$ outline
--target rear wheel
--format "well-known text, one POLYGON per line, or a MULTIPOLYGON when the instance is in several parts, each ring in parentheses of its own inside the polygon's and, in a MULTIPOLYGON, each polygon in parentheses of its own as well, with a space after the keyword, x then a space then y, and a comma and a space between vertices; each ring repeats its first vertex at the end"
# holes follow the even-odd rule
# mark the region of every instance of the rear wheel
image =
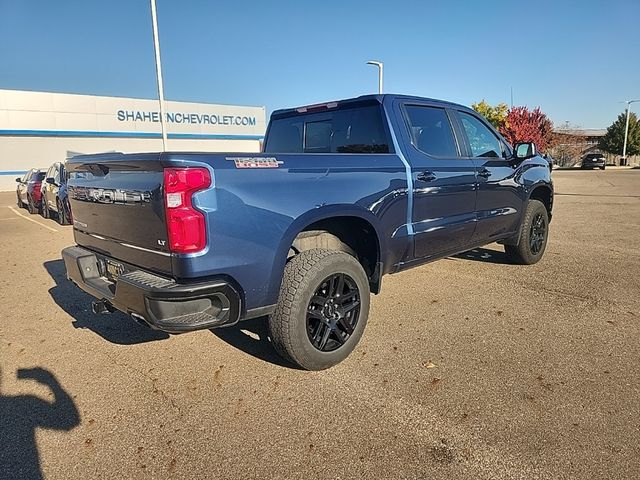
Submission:
POLYGON ((353 350, 362 336, 368 318, 370 296, 368 279, 360 263, 351 255, 338 251, 315 249, 304 251, 292 258, 286 267, 276 310, 269 319, 270 337, 275 348, 282 357, 308 370, 320 370, 328 368, 344 360, 353 350))
POLYGON ((45 199, 44 195, 43 194, 41 201, 41 214, 45 219, 49 219, 50 217, 50 211, 48 207, 48 205, 45 199))
POLYGON ((505 251, 508 257, 515 263, 524 264, 528 265, 537 263, 542 257, 546 248, 548 233, 548 213, 544 204, 537 200, 529 200, 520 234, 518 245, 505 245, 505 251))

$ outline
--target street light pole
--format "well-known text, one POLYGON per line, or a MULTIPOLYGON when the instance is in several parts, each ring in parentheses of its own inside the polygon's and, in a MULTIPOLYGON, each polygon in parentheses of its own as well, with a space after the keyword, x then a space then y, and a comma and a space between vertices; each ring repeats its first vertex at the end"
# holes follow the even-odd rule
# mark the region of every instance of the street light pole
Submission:
POLYGON ((628 135, 629 124, 630 110, 630 105, 633 103, 640 101, 640 100, 630 100, 624 102, 627 104, 626 115, 625 133, 624 137, 623 150, 622 158, 626 166, 626 154, 628 135))
POLYGON ((367 61, 366 63, 369 65, 373 65, 378 67, 378 93, 382 95, 383 87, 383 62, 377 61, 367 61))
POLYGON ((156 70, 160 112, 162 137, 163 151, 167 151, 167 135, 166 120, 164 96, 160 50, 159 41, 157 22, 156 0, 150 0, 151 8, 153 32, 155 55, 156 70))

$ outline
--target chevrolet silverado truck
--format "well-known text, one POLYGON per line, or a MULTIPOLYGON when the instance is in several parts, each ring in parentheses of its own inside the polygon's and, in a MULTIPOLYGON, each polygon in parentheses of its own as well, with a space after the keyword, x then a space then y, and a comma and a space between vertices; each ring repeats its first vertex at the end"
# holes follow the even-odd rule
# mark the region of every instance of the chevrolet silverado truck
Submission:
POLYGON ((547 162, 536 153, 534 143, 511 145, 481 116, 465 106, 436 100, 398 95, 370 95, 357 98, 273 112, 261 154, 172 152, 136 154, 113 153, 73 157, 67 164, 68 188, 76 245, 62 250, 68 278, 95 298, 93 312, 104 313, 117 309, 153 328, 174 333, 234 325, 240 320, 268 316, 270 340, 280 355, 305 369, 325 369, 345 359, 361 338, 370 310, 370 293, 379 294, 383 276, 498 241, 514 264, 535 264, 544 255, 553 205, 553 187, 547 162))

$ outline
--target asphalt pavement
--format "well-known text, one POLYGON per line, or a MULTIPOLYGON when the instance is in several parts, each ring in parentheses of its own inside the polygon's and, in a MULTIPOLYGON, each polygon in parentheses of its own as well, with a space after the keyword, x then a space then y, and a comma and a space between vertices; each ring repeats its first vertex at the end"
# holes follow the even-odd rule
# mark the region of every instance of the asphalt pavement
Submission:
POLYGON ((71 229, 16 208, 14 193, 0 193, 0 478, 184 478, 471 479, 640 478, 640 206, 640 170, 555 171, 556 198, 549 243, 544 259, 535 266, 508 265, 501 246, 493 245, 384 278, 382 293, 373 298, 369 322, 361 343, 345 362, 325 372, 305 372, 282 363, 268 343, 264 318, 243 323, 239 327, 171 336, 144 328, 120 313, 95 317, 90 310, 91 298, 66 281, 60 250, 74 242, 71 229))

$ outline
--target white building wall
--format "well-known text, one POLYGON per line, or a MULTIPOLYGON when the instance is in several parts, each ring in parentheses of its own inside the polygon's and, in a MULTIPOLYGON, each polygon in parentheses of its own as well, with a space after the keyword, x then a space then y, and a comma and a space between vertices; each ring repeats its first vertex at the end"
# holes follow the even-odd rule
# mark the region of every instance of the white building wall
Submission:
MULTIPOLYGON (((158 102, 153 100, 6 90, 0 90, 0 190, 15 190, 15 178, 32 167, 45 168, 56 161, 64 160, 68 151, 83 153, 97 153, 109 151, 118 151, 126 153, 160 151, 162 147, 158 102)), ((265 107, 254 107, 178 102, 168 101, 166 107, 169 118, 168 129, 169 136, 168 149, 173 151, 258 152, 266 129, 265 107)))

